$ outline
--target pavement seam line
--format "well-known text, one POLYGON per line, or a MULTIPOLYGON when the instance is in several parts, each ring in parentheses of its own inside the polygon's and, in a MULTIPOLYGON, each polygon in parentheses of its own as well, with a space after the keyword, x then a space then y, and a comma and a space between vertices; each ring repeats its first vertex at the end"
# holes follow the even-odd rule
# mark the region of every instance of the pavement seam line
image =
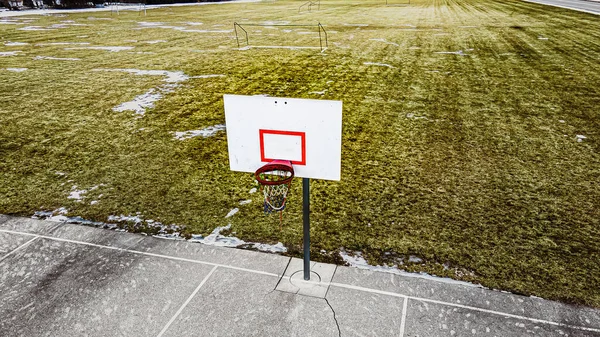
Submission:
POLYGON ((35 237, 24 243, 19 246, 6 254, 0 258, 0 262, 1 262, 7 258, 28 245, 32 242, 39 238, 36 235, 35 237))
POLYGON ((408 305, 408 297, 405 297, 403 303, 402 315, 401 317, 400 330, 399 337, 403 337, 404 336, 406 320, 408 305))
POLYGON ((442 301, 405 295, 397 293, 356 286, 332 282, 330 285, 354 290, 380 294, 397 297, 438 304, 482 312, 511 318, 530 321, 536 323, 545 324, 567 328, 593 332, 600 332, 600 328, 593 328, 562 323, 540 319, 523 316, 487 309, 464 305, 442 301))
POLYGON ((333 314, 333 317, 337 327, 338 332, 338 336, 341 337, 341 331, 338 320, 337 320, 335 311, 329 302, 327 298, 324 297, 323 299, 324 299, 330 308, 333 314))
POLYGON ((218 266, 214 266, 208 274, 201 282, 192 293, 188 298, 181 306, 169 321, 163 328, 157 336, 158 337, 162 337, 163 335, 168 329, 171 325, 181 313, 201 288, 212 275, 217 268, 218 268, 218 266))
POLYGON ((117 247, 107 246, 86 242, 74 240, 66 239, 43 235, 39 235, 30 233, 23 233, 15 231, 0 229, 1 232, 31 236, 35 236, 38 238, 46 239, 89 246, 114 250, 147 256, 156 257, 180 261, 221 267, 231 269, 243 271, 269 276, 280 277, 280 275, 278 274, 238 267, 216 263, 209 262, 198 260, 165 255, 153 253, 139 251, 117 247))
MULTIPOLYGON (((461 308, 493 314, 501 316, 531 321, 532 322, 551 325, 580 330, 595 332, 600 332, 600 328, 592 328, 567 324, 522 316, 486 309, 457 304, 453 303, 404 295, 402 294, 363 287, 344 284, 334 282, 330 282, 328 286, 335 286, 365 292, 381 294, 389 296, 411 299, 461 308)), ((0 229, 0 232, 30 236, 35 236, 33 240, 39 238, 84 245, 121 251, 148 256, 157 257, 180 261, 202 264, 211 265, 215 267, 221 267, 229 269, 244 271, 268 276, 281 277, 280 275, 272 273, 220 264, 170 256, 152 253, 138 251, 120 248, 67 239, 58 238, 49 236, 0 229)), ((289 277, 283 276, 282 279, 289 279, 289 277)))

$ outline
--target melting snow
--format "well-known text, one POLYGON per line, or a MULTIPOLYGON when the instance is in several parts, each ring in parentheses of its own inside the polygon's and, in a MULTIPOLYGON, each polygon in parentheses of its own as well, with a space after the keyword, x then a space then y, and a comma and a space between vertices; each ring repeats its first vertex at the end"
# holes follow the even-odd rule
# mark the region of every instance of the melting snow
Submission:
POLYGON ((234 215, 238 212, 239 212, 239 208, 235 208, 231 210, 225 217, 226 218, 228 218, 234 215))
POLYGON ((88 45, 91 43, 85 42, 54 42, 52 43, 40 43, 35 45, 38 46, 46 46, 63 45, 88 45))
POLYGON ((113 52, 118 52, 126 50, 130 50, 134 48, 135 47, 129 46, 92 46, 88 47, 81 47, 69 48, 65 48, 65 50, 79 50, 83 49, 98 50, 103 50, 113 52))
POLYGON ((353 24, 345 23, 342 25, 346 26, 361 27, 366 27, 370 25, 368 24, 353 24))
POLYGON ((228 230, 232 227, 230 223, 229 225, 215 228, 210 235, 204 237, 201 235, 192 235, 192 239, 188 240, 191 242, 195 242, 214 246, 227 247, 234 247, 245 246, 262 251, 276 253, 283 253, 287 252, 287 248, 280 242, 274 245, 271 245, 262 243, 246 242, 238 238, 231 236, 226 236, 219 234, 224 230, 228 230))
POLYGON ((381 63, 365 62, 362 64, 367 65, 381 66, 384 67, 395 68, 395 67, 388 64, 381 63))
POLYGON ((7 71, 16 72, 23 72, 29 69, 27 68, 6 68, 7 71))
POLYGON ((155 44, 169 42, 166 40, 150 40, 148 41, 143 41, 144 43, 151 44, 155 44))
POLYGON ((155 102, 162 98, 163 94, 173 92, 176 87, 182 82, 192 78, 203 78, 222 77, 225 75, 213 75, 215 74, 195 76, 191 77, 180 71, 152 70, 126 69, 93 69, 93 71, 125 72, 137 75, 160 76, 165 76, 164 80, 167 84, 154 88, 143 94, 135 97, 132 101, 123 103, 112 109, 120 112, 130 110, 134 111, 136 114, 143 115, 147 108, 153 107, 155 102))
POLYGON ((252 200, 248 199, 249 200, 244 200, 239 202, 240 205, 244 205, 248 204, 252 202, 252 200))
POLYGON ((217 124, 219 125, 210 126, 204 129, 198 130, 192 130, 180 132, 175 132, 175 139, 183 140, 199 136, 206 138, 215 135, 219 131, 225 130, 225 124, 217 124))
POLYGON ((52 60, 71 61, 78 61, 82 59, 77 58, 63 58, 44 56, 37 56, 32 59, 37 60, 52 60))
POLYGON ((361 252, 356 252, 352 255, 348 254, 344 249, 341 249, 340 254, 343 260, 351 266, 361 269, 365 269, 374 271, 390 273, 406 277, 412 277, 432 280, 445 283, 481 288, 482 286, 462 281, 458 281, 450 278, 438 277, 425 273, 412 273, 401 270, 396 266, 381 266, 379 265, 375 266, 369 265, 363 257, 361 252))
POLYGON ((55 29, 42 27, 40 26, 26 26, 28 27, 19 28, 19 30, 28 31, 48 31, 53 30, 55 29))
POLYGON ((585 139, 586 139, 588 138, 584 135, 576 135, 577 142, 581 142, 585 139))
POLYGON ((152 89, 147 92, 141 95, 136 96, 132 101, 125 102, 113 108, 113 111, 120 112, 129 111, 133 111, 139 115, 145 115, 146 109, 154 107, 154 103, 159 100, 164 96, 155 89, 152 89))
POLYGON ((16 56, 17 54, 23 52, 21 51, 12 51, 8 52, 0 52, 0 57, 12 56, 16 56))
POLYGON ((30 43, 20 42, 14 42, 8 41, 3 44, 6 46, 22 46, 27 45, 30 43))
POLYGON ((252 194, 257 192, 257 188, 254 188, 250 189, 249 193, 252 194))
POLYGON ((381 38, 376 38, 378 39, 369 39, 372 41, 376 41, 385 43, 390 45, 399 46, 399 44, 392 42, 390 42, 386 40, 381 38))
POLYGON ((435 54, 450 54, 462 56, 467 56, 469 55, 465 53, 461 50, 452 52, 449 51, 435 52, 435 54))

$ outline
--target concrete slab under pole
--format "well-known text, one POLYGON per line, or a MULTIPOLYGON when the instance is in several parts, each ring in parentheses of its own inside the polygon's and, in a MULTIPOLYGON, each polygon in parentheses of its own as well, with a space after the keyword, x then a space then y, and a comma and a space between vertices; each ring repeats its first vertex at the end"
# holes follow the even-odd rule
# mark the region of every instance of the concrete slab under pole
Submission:
POLYGON ((0 336, 188 336, 466 336, 600 336, 600 310, 496 291, 469 285, 311 262, 313 270, 321 277, 320 287, 328 287, 324 296, 316 296, 311 293, 277 291, 277 287, 293 278, 289 273, 302 265, 302 260, 271 254, 210 246, 182 241, 174 241, 76 225, 0 215, 0 336))

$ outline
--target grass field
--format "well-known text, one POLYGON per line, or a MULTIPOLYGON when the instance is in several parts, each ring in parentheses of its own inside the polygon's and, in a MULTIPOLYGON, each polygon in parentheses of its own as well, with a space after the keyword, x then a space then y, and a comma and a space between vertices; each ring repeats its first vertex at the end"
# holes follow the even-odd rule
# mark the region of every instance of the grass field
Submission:
POLYGON ((106 222, 110 215, 136 215, 164 223, 185 226, 184 234, 206 234, 231 222, 231 234, 248 241, 284 244, 292 256, 301 254, 301 182, 295 180, 281 232, 277 216, 264 216, 259 193, 248 193, 256 185, 251 174, 229 172, 225 131, 216 131, 213 136, 177 140, 174 133, 224 124, 223 93, 343 100, 342 178, 341 182, 312 181, 312 259, 341 263, 340 250, 362 254, 371 264, 384 264, 482 284, 487 287, 600 307, 600 20, 594 15, 510 0, 412 0, 410 6, 385 6, 385 1, 322 0, 320 11, 297 13, 301 0, 151 9, 146 17, 130 12, 17 17, 0 26, 0 213, 30 216, 36 211, 67 208, 70 216, 106 222), (310 24, 316 27, 247 27, 251 48, 237 49, 232 23, 310 24), (112 109, 143 94, 163 96, 143 114, 112 109), (258 46, 318 46, 317 21, 328 31, 329 49, 322 53, 318 49, 254 48, 258 46), (177 71, 171 77, 110 70, 125 69, 177 71), (83 47, 124 46, 134 48, 113 52, 83 47), (49 30, 21 30, 31 26, 53 28, 49 30), (224 218, 234 207, 241 210, 230 218, 224 218))

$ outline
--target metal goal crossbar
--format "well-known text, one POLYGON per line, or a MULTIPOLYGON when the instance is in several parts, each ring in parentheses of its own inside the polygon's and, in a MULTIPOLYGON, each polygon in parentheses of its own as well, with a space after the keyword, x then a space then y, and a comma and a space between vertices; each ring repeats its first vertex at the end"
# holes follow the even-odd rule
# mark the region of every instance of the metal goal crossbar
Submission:
MULTIPOLYGON (((240 48, 240 35, 243 31, 246 43, 246 46, 250 46, 249 40, 249 36, 247 31, 244 27, 282 27, 315 27, 315 25, 299 24, 257 24, 247 23, 241 24, 234 21, 234 28, 235 36, 238 48, 240 48), (240 29, 240 33, 238 35, 238 29, 240 29)), ((325 51, 328 47, 328 36, 326 31, 321 23, 317 23, 316 27, 319 35, 321 52, 325 51)))

